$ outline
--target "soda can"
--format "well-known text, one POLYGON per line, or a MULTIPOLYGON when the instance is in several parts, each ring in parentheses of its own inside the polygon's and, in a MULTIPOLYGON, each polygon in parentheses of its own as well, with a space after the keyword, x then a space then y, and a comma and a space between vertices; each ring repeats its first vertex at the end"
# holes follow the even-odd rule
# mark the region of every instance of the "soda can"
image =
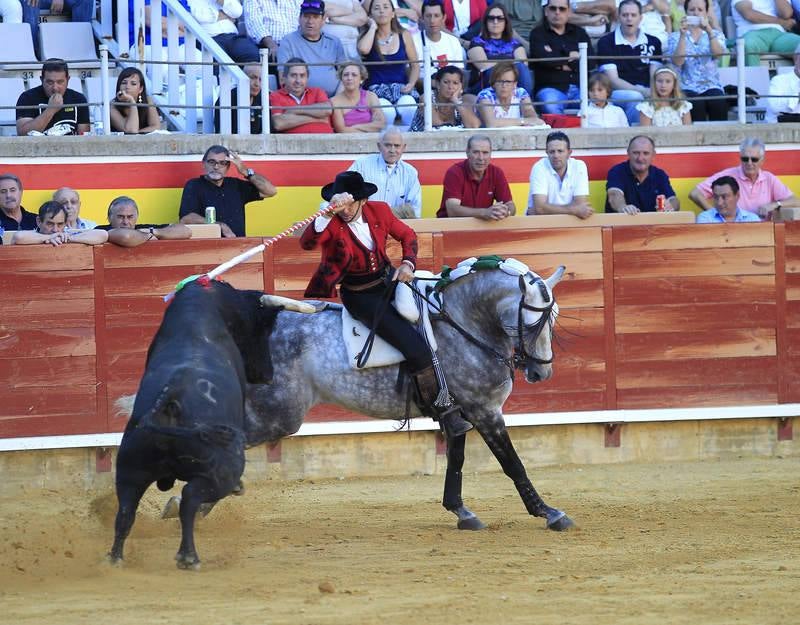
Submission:
POLYGON ((666 209, 666 198, 664 194, 659 194, 656 198, 656 210, 659 212, 664 212, 666 209))
POLYGON ((205 208, 205 223, 210 224, 216 223, 216 210, 214 206, 209 206, 205 208))

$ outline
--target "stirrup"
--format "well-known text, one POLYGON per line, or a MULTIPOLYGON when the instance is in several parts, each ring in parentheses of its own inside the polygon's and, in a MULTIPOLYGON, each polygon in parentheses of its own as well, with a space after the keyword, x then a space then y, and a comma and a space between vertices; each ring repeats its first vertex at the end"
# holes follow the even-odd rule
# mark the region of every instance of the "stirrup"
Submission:
POLYGON ((460 408, 457 406, 453 406, 440 413, 437 418, 438 422, 446 437, 449 439, 463 435, 473 429, 473 425, 462 417, 460 408))

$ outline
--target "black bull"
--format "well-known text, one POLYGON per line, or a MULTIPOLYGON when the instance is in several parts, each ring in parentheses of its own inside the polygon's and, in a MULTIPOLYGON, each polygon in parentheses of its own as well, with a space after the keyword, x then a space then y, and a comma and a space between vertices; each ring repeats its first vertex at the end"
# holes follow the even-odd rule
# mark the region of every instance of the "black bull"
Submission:
POLYGON ((193 526, 200 504, 215 502, 233 492, 240 483, 245 464, 244 404, 247 383, 267 383, 271 377, 270 359, 264 355, 278 309, 262 306, 262 292, 237 290, 224 283, 213 282, 204 286, 194 281, 179 291, 165 313, 162 323, 149 348, 145 371, 139 387, 131 417, 123 435, 117 459, 116 486, 119 507, 115 523, 115 539, 108 557, 114 562, 122 561, 124 542, 131 529, 141 497, 154 481, 162 491, 170 489, 176 480, 185 481, 180 504, 182 539, 176 558, 179 568, 198 568, 199 560, 194 543, 193 526))

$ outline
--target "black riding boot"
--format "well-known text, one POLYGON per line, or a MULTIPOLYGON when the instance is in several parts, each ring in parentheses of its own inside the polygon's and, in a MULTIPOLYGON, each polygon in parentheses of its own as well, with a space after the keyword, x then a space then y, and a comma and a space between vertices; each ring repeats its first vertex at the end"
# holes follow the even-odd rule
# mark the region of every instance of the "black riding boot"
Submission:
POLYGON ((417 402, 420 409, 423 414, 439 422, 447 437, 451 438, 464 434, 474 427, 462 417, 460 407, 454 403, 446 407, 438 407, 435 403, 441 389, 440 389, 433 366, 427 368, 412 374, 416 389, 417 402))

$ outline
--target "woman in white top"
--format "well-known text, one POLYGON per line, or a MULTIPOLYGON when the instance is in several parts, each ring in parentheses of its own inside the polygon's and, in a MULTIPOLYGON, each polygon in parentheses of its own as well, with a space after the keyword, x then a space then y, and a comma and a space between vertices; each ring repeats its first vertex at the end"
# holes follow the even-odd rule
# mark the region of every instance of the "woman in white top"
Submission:
POLYGON ((188 0, 190 10, 192 15, 215 41, 231 58, 235 62, 239 64, 260 62, 259 46, 248 37, 239 33, 236 22, 241 16, 243 12, 242 4, 237 0, 224 0, 221 5, 217 0, 188 0))
POLYGON ((677 73, 669 67, 661 67, 654 73, 651 86, 651 98, 647 101, 637 104, 636 107, 639 111, 640 125, 663 127, 670 126, 691 125, 692 121, 690 112, 692 108, 692 104, 683 99, 680 83, 677 73))
POLYGON ((513 62, 503 61, 497 63, 492 71, 490 81, 492 86, 480 91, 477 98, 477 109, 485 127, 534 126, 544 124, 543 120, 538 117, 527 92, 523 89, 518 87, 518 75, 516 66, 513 62))

